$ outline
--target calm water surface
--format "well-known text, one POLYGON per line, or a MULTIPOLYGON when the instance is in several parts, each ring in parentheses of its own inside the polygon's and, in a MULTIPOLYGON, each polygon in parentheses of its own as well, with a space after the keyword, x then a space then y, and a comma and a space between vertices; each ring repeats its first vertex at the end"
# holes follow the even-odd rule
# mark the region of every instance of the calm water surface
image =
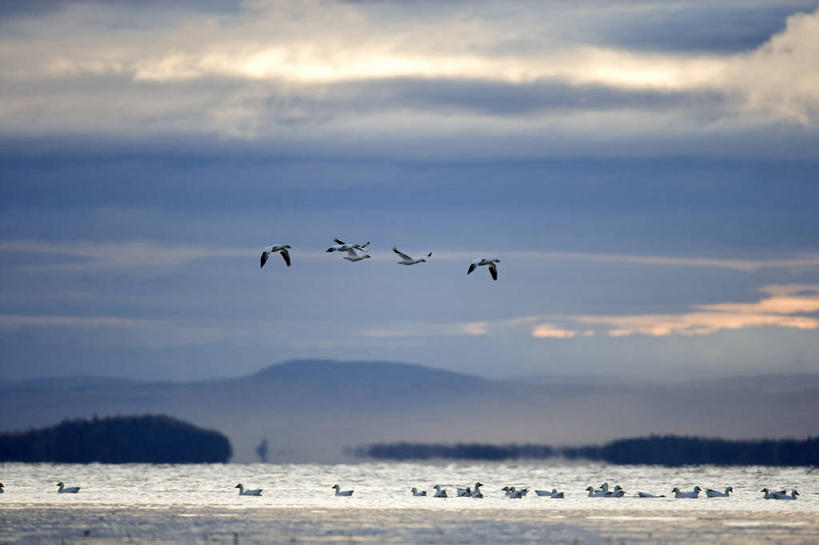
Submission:
POLYGON ((7 491, 0 496, 0 543, 204 543, 536 543, 690 543, 705 540, 711 543, 819 543, 819 472, 804 468, 745 467, 741 468, 580 465, 508 464, 415 464, 371 463, 354 465, 272 464, 177 465, 104 465, 0 464, 0 479, 7 491), (685 500, 633 498, 637 490, 668 495, 674 486, 690 490, 695 485, 720 489, 731 485, 736 493, 729 498, 685 500), (481 481, 486 499, 411 497, 410 487, 429 490, 439 482, 454 496, 456 486, 470 485, 481 481), (505 498, 499 488, 506 485, 565 490, 566 500, 554 500, 530 495, 517 501, 505 498), (628 492, 625 498, 587 498, 584 487, 605 482, 622 485, 628 492), (797 488, 803 496, 797 501, 765 501, 759 489, 797 488), (239 497, 235 485, 240 482, 250 488, 264 488, 262 497, 239 497), (356 491, 351 498, 335 497, 330 487, 337 482, 356 491), (56 494, 56 482, 62 480, 69 486, 82 486, 80 494, 56 494))

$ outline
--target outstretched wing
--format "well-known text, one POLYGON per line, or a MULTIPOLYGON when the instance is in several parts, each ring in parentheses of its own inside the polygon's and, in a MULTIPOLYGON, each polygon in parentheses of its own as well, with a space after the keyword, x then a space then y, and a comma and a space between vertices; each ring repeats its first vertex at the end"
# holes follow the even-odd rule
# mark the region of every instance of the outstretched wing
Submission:
POLYGON ((334 239, 334 240, 337 244, 342 245, 343 245, 346 243, 337 238, 334 239))
POLYGON ((495 263, 490 263, 488 267, 493 280, 497 280, 498 274, 497 269, 495 263))
POLYGON ((398 250, 397 247, 393 247, 393 251, 403 259, 408 260, 412 260, 412 258, 406 254, 398 250))
POLYGON ((477 267, 477 264, 473 262, 473 263, 470 264, 467 274, 469 274, 474 271, 477 267))
POLYGON ((268 259, 268 255, 269 255, 267 251, 263 251, 261 255, 260 262, 260 267, 263 267, 267 261, 268 259))
POLYGON ((280 252, 287 266, 290 267, 291 263, 290 257, 287 249, 284 249, 280 251, 280 252))

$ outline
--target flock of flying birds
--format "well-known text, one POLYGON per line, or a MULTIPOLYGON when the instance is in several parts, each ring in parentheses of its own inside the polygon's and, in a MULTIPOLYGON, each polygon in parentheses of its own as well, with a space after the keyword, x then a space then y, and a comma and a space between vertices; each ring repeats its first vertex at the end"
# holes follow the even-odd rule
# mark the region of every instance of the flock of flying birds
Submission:
MULTIPOLYGON (((347 254, 342 258, 351 262, 358 262, 373 257, 364 249, 369 246, 370 242, 363 244, 357 244, 345 243, 337 238, 333 240, 336 244, 328 248, 325 252, 343 252, 347 254)), ((272 244, 263 248, 260 260, 260 267, 264 267, 271 254, 280 253, 288 267, 292 264, 289 251, 292 247, 288 244, 272 244)), ((467 274, 471 273, 480 266, 487 266, 493 280, 497 280, 498 274, 496 265, 501 259, 481 257, 473 260, 468 268, 467 274)), ((421 257, 412 257, 400 251, 394 246, 392 251, 400 257, 399 264, 408 266, 426 262, 426 258, 433 256, 431 252, 421 257)))

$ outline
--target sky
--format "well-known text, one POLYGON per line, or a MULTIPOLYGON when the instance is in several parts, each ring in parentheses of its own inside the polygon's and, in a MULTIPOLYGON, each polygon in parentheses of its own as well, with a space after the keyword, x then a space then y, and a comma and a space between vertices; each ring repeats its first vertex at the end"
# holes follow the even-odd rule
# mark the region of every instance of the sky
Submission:
POLYGON ((578 376, 660 380, 819 371, 819 1, 730 0, 493 2, 374 1, 82 2, 11 0, 0 4, 0 380, 70 375, 120 376, 148 380, 198 380, 245 375, 290 358, 403 361, 497 378, 578 376), (369 244, 373 258, 353 264, 325 251, 336 239, 369 244), (290 269, 276 256, 260 269, 260 249, 273 242, 292 245, 290 269), (497 282, 484 269, 465 275, 472 258, 499 257, 497 282), (428 262, 410 267, 396 265, 395 246, 414 256, 433 252, 428 262))

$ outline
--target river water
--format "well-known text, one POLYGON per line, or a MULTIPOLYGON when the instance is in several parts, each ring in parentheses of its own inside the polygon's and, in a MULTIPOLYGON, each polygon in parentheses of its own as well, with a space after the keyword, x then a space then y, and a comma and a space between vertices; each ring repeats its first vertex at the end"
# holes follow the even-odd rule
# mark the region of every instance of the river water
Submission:
POLYGON ((351 465, 282 464, 147 465, 138 464, 110 465, 0 464, 0 480, 7 491, 0 496, 0 543, 399 543, 565 543, 569 544, 672 543, 819 543, 819 469, 757 467, 728 468, 709 466, 667 468, 658 466, 558 465, 529 462, 521 463, 367 463, 351 465), (454 496, 456 487, 482 482, 485 499, 412 497, 410 487, 431 490, 432 484, 441 483, 454 496), (696 485, 718 489, 732 485, 735 494, 728 498, 674 499, 670 491, 675 486, 688 491, 696 485), (508 486, 564 490, 567 498, 560 500, 529 495, 516 501, 505 497, 500 487, 508 486), (588 498, 584 488, 605 483, 623 486, 628 492, 624 498, 588 498), (760 488, 800 490, 798 501, 763 500, 760 488), (235 485, 240 482, 249 488, 263 488, 262 497, 239 496, 235 485), (57 494, 56 482, 82 487, 78 494, 57 494), (336 483, 355 491, 353 497, 335 497, 331 486, 336 483), (638 490, 668 497, 646 500, 634 497, 638 490))

